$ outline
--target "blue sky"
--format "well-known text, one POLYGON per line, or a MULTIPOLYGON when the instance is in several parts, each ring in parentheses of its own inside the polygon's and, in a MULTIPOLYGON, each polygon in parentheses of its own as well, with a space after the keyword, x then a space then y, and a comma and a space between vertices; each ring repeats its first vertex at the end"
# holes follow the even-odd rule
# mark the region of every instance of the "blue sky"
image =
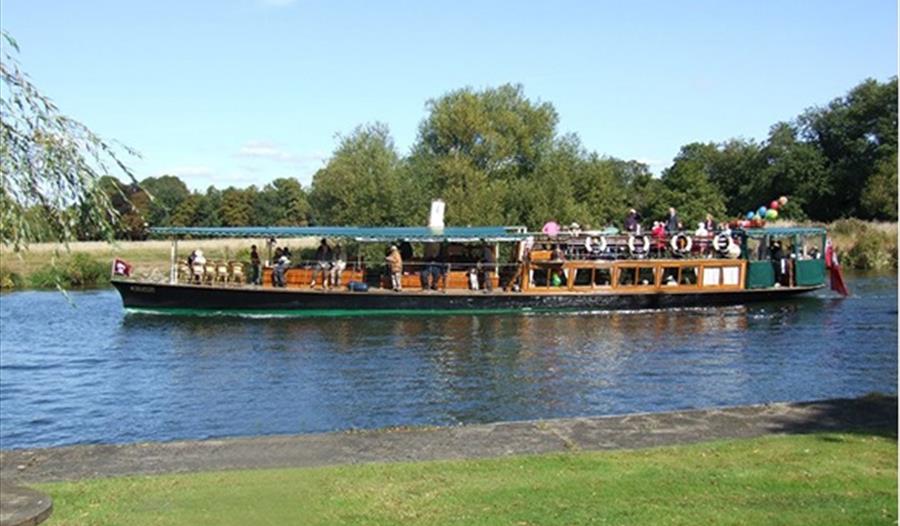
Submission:
POLYGON ((278 0, 144 1, 4 0, 0 6, 1 26, 19 41, 21 65, 62 110, 106 137, 116 139, 140 151, 144 158, 129 163, 139 178, 173 172, 194 188, 261 185, 277 177, 295 176, 306 186, 337 145, 337 134, 348 134, 361 123, 380 121, 388 124, 400 153, 405 155, 415 140, 427 100, 464 86, 481 88, 521 82, 529 99, 552 102, 559 114, 559 133, 577 132, 586 147, 601 154, 646 162, 657 173, 669 164, 681 145, 695 141, 721 141, 733 137, 764 139, 770 126, 842 94, 868 76, 882 81, 897 73, 897 9, 895 0, 799 1, 757 1, 533 2, 519 1, 391 2, 278 0))

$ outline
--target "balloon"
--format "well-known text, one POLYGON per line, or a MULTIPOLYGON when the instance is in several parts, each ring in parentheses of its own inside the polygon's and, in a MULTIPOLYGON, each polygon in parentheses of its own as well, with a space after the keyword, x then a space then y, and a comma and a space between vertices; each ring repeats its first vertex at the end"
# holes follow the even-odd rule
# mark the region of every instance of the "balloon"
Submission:
POLYGON ((774 220, 778 217, 778 213, 777 210, 771 209, 766 212, 766 216, 765 216, 767 220, 774 220))
POLYGON ((746 215, 746 219, 748 220, 752 219, 755 213, 754 211, 748 211, 746 215))
POLYGON ((778 200, 773 200, 770 204, 769 208, 773 210, 777 210, 779 208, 780 204, 778 200))
POLYGON ((759 216, 764 217, 767 211, 767 209, 765 206, 761 206, 757 211, 757 213, 759 216))
POLYGON ((778 201, 779 201, 780 205, 786 205, 788 201, 788 198, 785 196, 781 196, 778 201))

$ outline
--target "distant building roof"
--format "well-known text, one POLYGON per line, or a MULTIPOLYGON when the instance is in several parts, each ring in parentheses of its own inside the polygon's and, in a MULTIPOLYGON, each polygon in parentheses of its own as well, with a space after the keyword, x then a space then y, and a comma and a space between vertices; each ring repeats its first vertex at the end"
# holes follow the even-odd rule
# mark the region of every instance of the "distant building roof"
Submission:
POLYGON ((154 227, 149 229, 151 235, 158 236, 203 238, 216 237, 263 238, 297 238, 301 237, 342 238, 373 242, 403 240, 423 242, 470 242, 482 240, 491 241, 514 241, 525 239, 528 235, 524 227, 491 226, 465 227, 446 227, 442 229, 433 229, 426 227, 367 227, 325 226, 294 227, 276 226, 252 226, 250 227, 154 227))

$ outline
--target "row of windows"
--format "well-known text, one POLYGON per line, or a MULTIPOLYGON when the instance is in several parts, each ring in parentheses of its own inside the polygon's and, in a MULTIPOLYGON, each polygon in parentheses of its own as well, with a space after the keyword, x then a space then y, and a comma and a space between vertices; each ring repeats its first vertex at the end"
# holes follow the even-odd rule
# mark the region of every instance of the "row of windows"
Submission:
MULTIPOLYGON (((639 286, 655 286, 657 282, 657 272, 661 271, 659 283, 661 287, 682 286, 697 286, 702 274, 702 286, 740 286, 740 266, 705 267, 701 275, 700 266, 674 266, 672 267, 620 267, 616 285, 620 287, 639 286)), ((613 276, 611 268, 576 268, 573 284, 574 287, 608 287, 612 285, 613 276)), ((568 280, 561 267, 534 270, 531 277, 531 284, 536 287, 551 286, 566 287, 568 280)))

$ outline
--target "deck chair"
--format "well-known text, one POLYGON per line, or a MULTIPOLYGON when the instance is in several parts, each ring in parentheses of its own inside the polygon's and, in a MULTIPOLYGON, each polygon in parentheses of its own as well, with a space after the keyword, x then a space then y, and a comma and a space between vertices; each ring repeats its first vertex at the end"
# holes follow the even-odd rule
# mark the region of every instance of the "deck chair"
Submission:
POLYGON ((216 266, 214 262, 208 261, 204 266, 204 270, 203 277, 204 282, 213 283, 215 279, 216 271, 216 266))
POLYGON ((192 275, 192 270, 188 264, 184 263, 179 263, 177 267, 177 278, 178 282, 186 283, 191 281, 192 275))
POLYGON ((192 266, 192 281, 196 281, 197 283, 201 283, 204 281, 204 277, 205 265, 200 263, 194 263, 192 266))
POLYGON ((226 261, 221 261, 216 263, 215 268, 216 268, 215 279, 216 282, 220 282, 227 283, 229 276, 229 267, 226 261))
POLYGON ((245 282, 243 268, 243 263, 239 262, 231 262, 230 264, 229 281, 234 283, 241 284, 245 282))

